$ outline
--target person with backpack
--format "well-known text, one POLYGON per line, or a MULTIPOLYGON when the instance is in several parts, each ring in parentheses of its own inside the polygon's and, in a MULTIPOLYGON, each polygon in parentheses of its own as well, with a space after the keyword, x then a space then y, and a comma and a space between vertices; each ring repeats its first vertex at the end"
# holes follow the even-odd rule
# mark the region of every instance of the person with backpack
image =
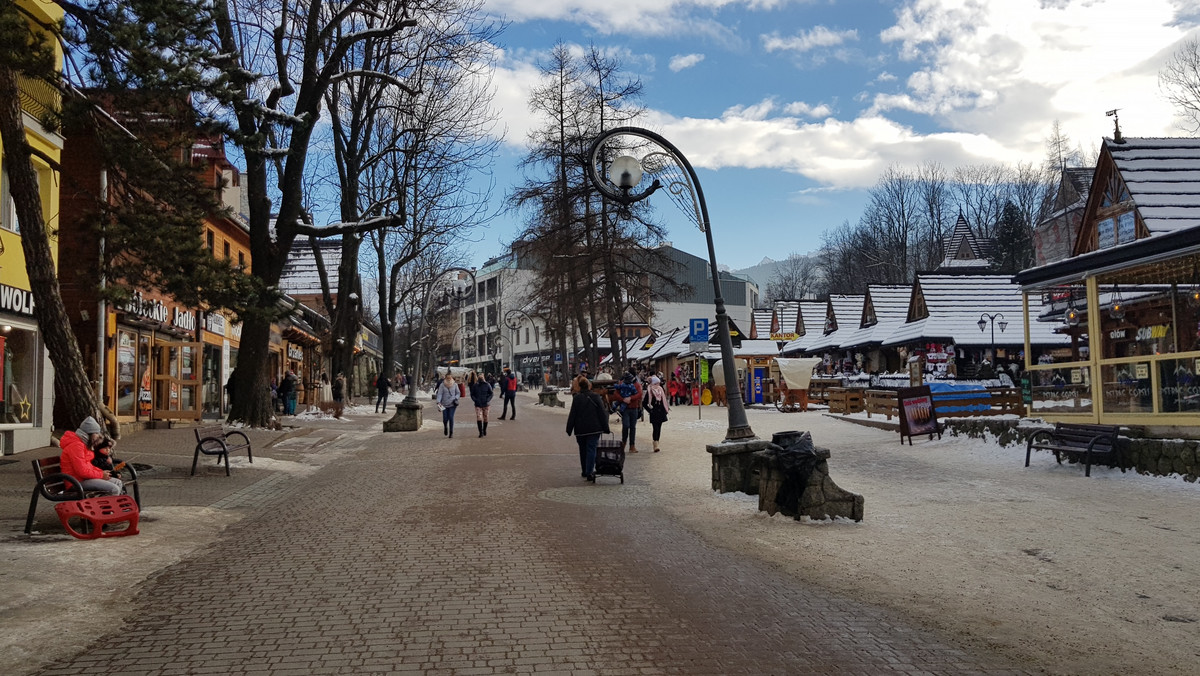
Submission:
POLYGON ((608 410, 600 396, 592 392, 590 382, 584 377, 580 376, 577 380, 579 391, 573 397, 566 424, 566 434, 575 436, 579 450, 583 478, 595 484, 595 463, 600 435, 610 433, 608 410))
POLYGON ((515 400, 518 384, 516 375, 512 373, 509 367, 504 367, 500 382, 500 386, 503 403, 502 414, 499 419, 504 421, 511 404, 512 412, 511 419, 515 420, 516 413, 515 404, 515 400))

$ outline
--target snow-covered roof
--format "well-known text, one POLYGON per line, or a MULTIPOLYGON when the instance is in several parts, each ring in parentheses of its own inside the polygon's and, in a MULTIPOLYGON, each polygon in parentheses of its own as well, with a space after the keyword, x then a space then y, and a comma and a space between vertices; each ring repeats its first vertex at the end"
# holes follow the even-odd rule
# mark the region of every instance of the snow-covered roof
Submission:
POLYGON ((859 330, 861 321, 865 295, 830 295, 828 306, 830 314, 826 316, 832 320, 832 325, 824 325, 822 337, 812 342, 805 349, 806 353, 837 348, 859 330))
POLYGON ((811 344, 819 339, 823 338, 823 329, 829 305, 825 302, 809 301, 800 301, 797 305, 798 318, 797 323, 802 335, 798 338, 785 344, 780 352, 787 354, 794 354, 802 352, 811 344))
POLYGON ((944 268, 952 267, 956 268, 967 267, 987 267, 989 264, 985 256, 984 249, 978 241, 962 213, 960 211, 955 225, 945 245, 945 256, 939 267, 944 268))
POLYGON ((768 337, 771 331, 774 316, 774 312, 773 308, 768 307, 764 308, 753 308, 751 312, 751 325, 749 335, 750 339, 755 339, 768 337))
MULTIPOLYGON (((299 235, 295 240, 281 275, 279 286, 284 293, 301 295, 321 293, 321 283, 312 246, 308 237, 299 235)), ((317 241, 332 294, 337 294, 338 270, 341 260, 341 238, 321 238, 317 241)))
POLYGON ((781 338, 771 338, 776 340, 792 338, 782 338, 795 334, 799 335, 799 318, 800 314, 799 301, 777 301, 774 305, 772 328, 771 334, 781 338))
POLYGON ((892 334, 907 318, 908 308, 912 293, 912 287, 905 285, 869 285, 864 304, 860 328, 845 339, 840 347, 848 349, 861 346, 880 344, 892 334))
POLYGON ((1125 138, 1123 144, 1105 138, 1105 149, 1109 152, 1151 236, 1163 234, 1200 226, 1200 138, 1125 138))
POLYGON ((684 328, 680 327, 672 330, 658 337, 648 354, 647 359, 654 360, 675 356, 688 349, 685 341, 689 335, 688 331, 684 328))
MULTIPOLYGON (((1021 288, 1007 275, 955 275, 919 274, 914 284, 906 322, 899 325, 883 342, 885 346, 919 342, 926 340, 966 345, 991 345, 990 323, 981 333, 978 323, 983 313, 991 314, 1000 313, 1007 324, 1003 331, 996 325, 996 343, 1002 345, 1018 345, 1024 342, 1024 319, 1021 288), (921 305, 927 310, 927 316, 922 316, 921 305)), ((1031 343, 1041 345, 1069 343, 1069 337, 1054 332, 1055 325, 1034 321, 1031 330, 1031 343)), ((1042 313, 1040 296, 1030 295, 1030 316, 1037 317, 1042 313)))
MULTIPOLYGON (((767 340, 756 340, 744 339, 739 346, 734 344, 733 351, 735 357, 752 357, 773 356, 779 354, 779 347, 775 341, 767 340)), ((706 359, 721 359, 721 352, 719 343, 711 342, 707 351, 702 354, 706 359)))

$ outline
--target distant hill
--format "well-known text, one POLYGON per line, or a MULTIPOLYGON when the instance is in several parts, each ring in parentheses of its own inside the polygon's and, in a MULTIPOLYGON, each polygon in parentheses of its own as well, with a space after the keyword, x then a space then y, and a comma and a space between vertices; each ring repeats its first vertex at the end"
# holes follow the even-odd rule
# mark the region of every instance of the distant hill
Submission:
MULTIPOLYGON (((767 285, 775 275, 778 267, 783 261, 776 261, 766 256, 759 264, 742 269, 732 270, 733 273, 747 276, 758 285, 760 293, 765 292, 767 285)), ((801 255, 797 258, 808 258, 810 257, 801 255)))

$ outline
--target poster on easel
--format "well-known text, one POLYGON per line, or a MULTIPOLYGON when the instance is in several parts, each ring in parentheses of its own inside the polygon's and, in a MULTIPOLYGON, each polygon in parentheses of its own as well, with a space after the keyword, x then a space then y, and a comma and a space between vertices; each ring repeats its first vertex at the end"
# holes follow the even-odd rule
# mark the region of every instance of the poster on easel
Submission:
POLYGON ((899 422, 902 445, 906 436, 911 447, 913 435, 928 434, 931 441, 934 433, 941 439, 941 427, 938 421, 930 387, 926 386, 903 388, 899 389, 897 393, 899 407, 899 422))

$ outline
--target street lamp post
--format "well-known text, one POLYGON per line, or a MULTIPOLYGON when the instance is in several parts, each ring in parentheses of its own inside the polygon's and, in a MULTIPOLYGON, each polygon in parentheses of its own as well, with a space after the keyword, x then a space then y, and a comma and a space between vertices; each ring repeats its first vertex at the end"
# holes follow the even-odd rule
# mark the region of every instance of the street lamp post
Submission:
POLYGON ((699 181, 692 166, 676 147, 658 134, 638 127, 620 127, 602 133, 589 148, 586 170, 593 185, 606 198, 620 205, 619 215, 628 217, 630 205, 645 199, 662 187, 664 179, 670 195, 706 236, 714 293, 715 311, 727 393, 728 426, 725 441, 732 442, 756 439, 747 419, 738 382, 728 318, 723 298, 707 207, 699 181), (654 182, 643 192, 633 192, 645 173, 654 176, 654 182))
POLYGON ((539 378, 542 392, 550 388, 545 378, 544 364, 542 360, 542 356, 539 333, 536 325, 531 317, 524 311, 517 309, 511 309, 504 315, 504 323, 511 331, 515 332, 519 331, 521 325, 521 321, 520 317, 524 317, 534 328, 535 348, 536 346, 539 371, 539 378))
POLYGON ((422 330, 416 345, 416 355, 413 368, 413 383, 409 383, 408 392, 405 398, 397 407, 397 411, 394 417, 383 424, 384 431, 414 431, 420 429, 422 421, 421 416, 422 407, 416 396, 416 382, 420 381, 425 342, 422 335, 428 324, 427 318, 430 304, 436 286, 443 282, 450 282, 441 288, 445 294, 455 300, 463 298, 475 287, 475 270, 458 267, 447 267, 427 280, 421 308, 422 330), (445 278, 452 273, 459 273, 459 277, 450 281, 445 278), (463 273, 469 277, 469 282, 462 284, 465 280, 461 279, 463 273))
POLYGON ((977 324, 982 333, 990 324, 991 328, 991 339, 992 357, 994 363, 996 356, 995 327, 998 323, 1001 332, 1003 333, 1008 324, 1004 319, 1003 313, 982 313, 977 324))

